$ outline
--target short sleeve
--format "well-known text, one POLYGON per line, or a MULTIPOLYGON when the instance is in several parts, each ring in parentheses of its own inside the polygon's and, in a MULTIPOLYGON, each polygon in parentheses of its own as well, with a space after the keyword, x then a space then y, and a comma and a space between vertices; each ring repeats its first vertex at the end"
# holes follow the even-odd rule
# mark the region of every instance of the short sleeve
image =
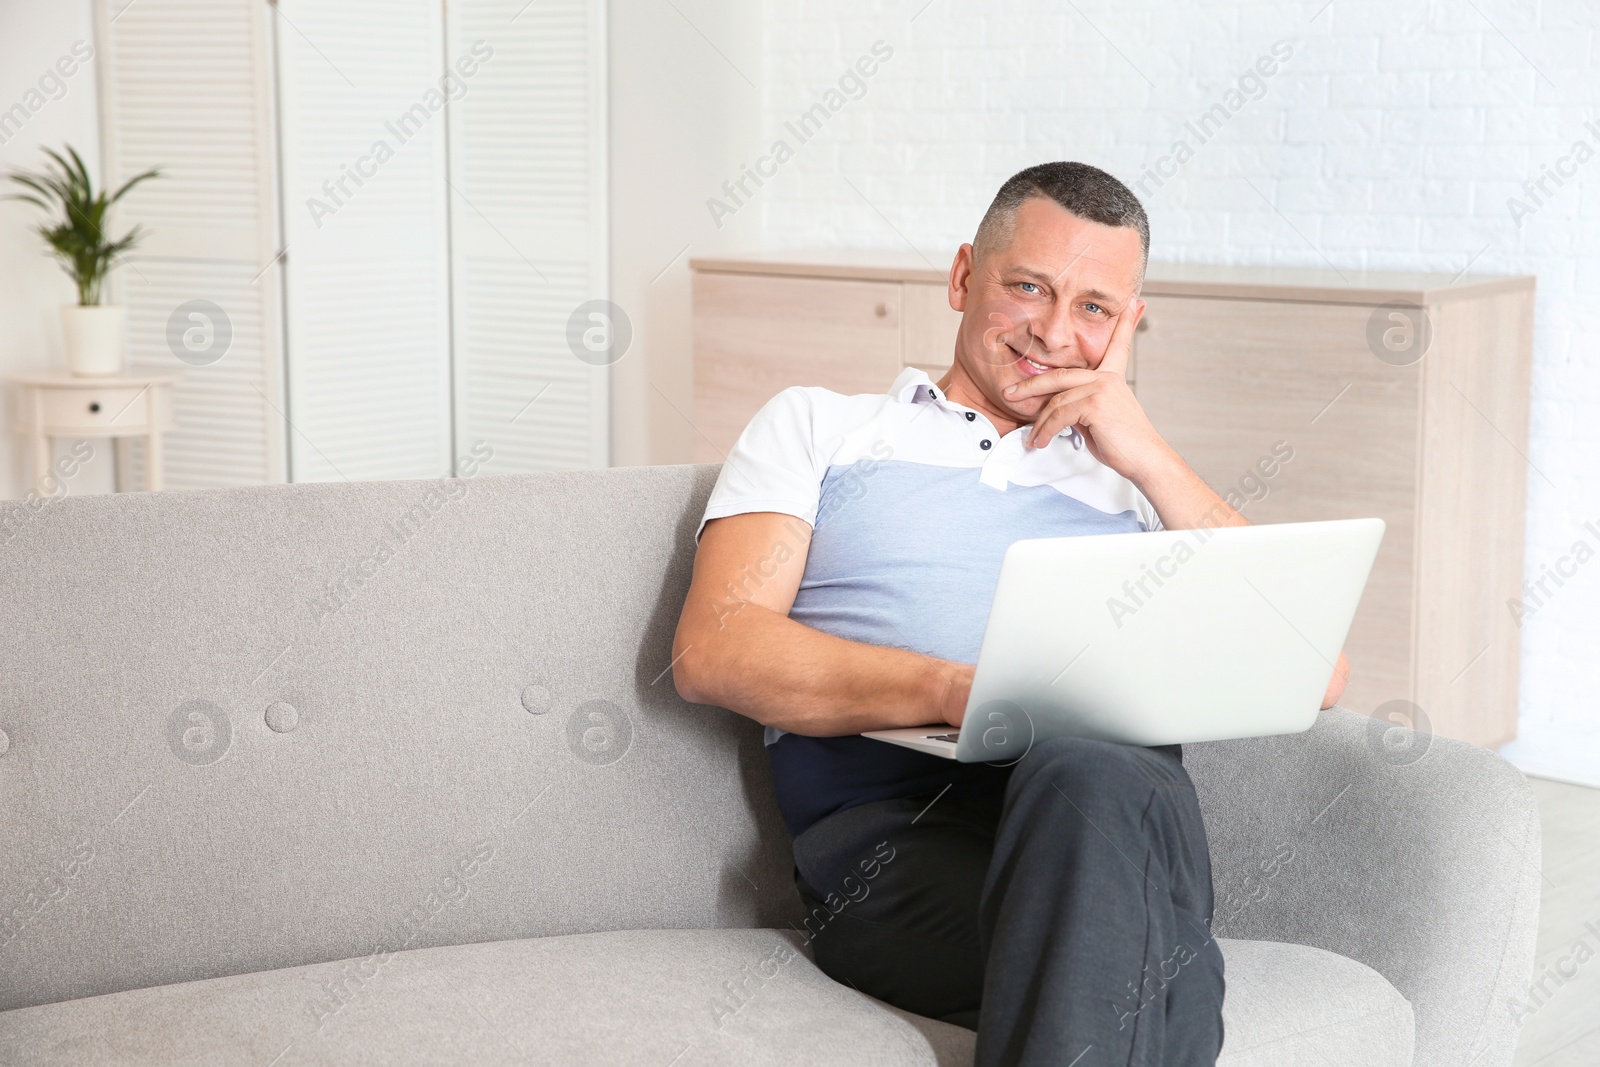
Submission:
POLYGON ((776 512, 795 516, 812 525, 815 521, 826 464, 818 455, 811 390, 793 386, 777 394, 761 408, 739 436, 724 463, 695 536, 697 541, 707 522, 714 519, 752 512, 776 512))

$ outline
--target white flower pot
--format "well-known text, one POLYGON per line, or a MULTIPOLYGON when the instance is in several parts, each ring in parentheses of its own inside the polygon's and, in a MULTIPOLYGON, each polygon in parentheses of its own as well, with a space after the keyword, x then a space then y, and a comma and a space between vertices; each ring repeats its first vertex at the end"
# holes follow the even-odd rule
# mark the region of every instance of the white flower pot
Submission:
POLYGON ((61 308, 65 352, 70 373, 76 376, 96 377, 117 375, 122 372, 126 332, 126 307, 119 305, 85 306, 64 304, 61 308))

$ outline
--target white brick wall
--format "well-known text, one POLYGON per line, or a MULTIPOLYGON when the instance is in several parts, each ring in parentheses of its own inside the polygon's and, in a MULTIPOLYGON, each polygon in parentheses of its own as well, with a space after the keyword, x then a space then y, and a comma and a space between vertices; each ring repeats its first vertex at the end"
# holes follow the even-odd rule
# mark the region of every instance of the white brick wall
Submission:
MULTIPOLYGON (((1600 150, 1600 137, 1583 125, 1600 117, 1596 35, 1600 6, 1589 0, 1424 0, 1414 3, 1343 0, 1282 3, 1075 0, 790 0, 766 4, 763 152, 786 119, 811 106, 876 39, 890 43, 895 55, 758 194, 770 246, 913 246, 941 267, 972 231, 999 182, 1026 164, 1064 158, 1094 162, 1132 183, 1277 40, 1291 41, 1295 54, 1172 179, 1146 196, 1157 259, 1394 269, 1536 274, 1538 289, 1530 460, 1527 569, 1534 576, 1568 552, 1588 520, 1600 527, 1600 189, 1600 157, 1590 161, 1519 228, 1505 203, 1582 138, 1600 150)), ((1600 783, 1600 562, 1587 563, 1525 626, 1520 740, 1507 752, 1530 770, 1600 783)))

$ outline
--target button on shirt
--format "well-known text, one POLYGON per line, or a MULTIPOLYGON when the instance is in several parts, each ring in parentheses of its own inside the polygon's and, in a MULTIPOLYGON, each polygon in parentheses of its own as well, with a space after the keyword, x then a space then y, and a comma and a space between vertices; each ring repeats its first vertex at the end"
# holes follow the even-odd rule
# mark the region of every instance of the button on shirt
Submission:
MULTIPOLYGON (((816 387, 792 387, 775 396, 752 419, 727 457, 701 522, 742 513, 779 511, 814 527, 805 569, 790 616, 801 623, 848 640, 907 649, 962 663, 976 663, 1004 551, 1017 539, 1159 529, 1155 510, 1134 485, 1092 457, 1076 428, 1062 431, 1044 449, 1027 449, 1028 425, 1001 436, 984 414, 948 400, 923 371, 907 368, 886 393, 846 396, 816 387)), ((868 739, 801 739, 769 727, 766 732, 780 803, 792 833, 832 810, 891 796, 908 781, 904 755, 921 755, 868 739), (803 774, 786 774, 779 753, 802 750, 803 774)), ((804 540, 803 529, 789 547, 799 549, 804 540)))

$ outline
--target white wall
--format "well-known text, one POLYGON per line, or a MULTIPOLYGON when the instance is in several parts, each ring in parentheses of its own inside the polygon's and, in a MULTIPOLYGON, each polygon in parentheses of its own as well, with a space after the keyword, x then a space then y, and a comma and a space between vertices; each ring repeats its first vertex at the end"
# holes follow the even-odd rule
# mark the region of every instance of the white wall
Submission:
POLYGON ((634 328, 633 344, 613 369, 613 464, 690 462, 694 451, 688 261, 695 256, 757 246, 760 216, 752 211, 718 229, 704 203, 761 142, 762 65, 760 5, 743 0, 613 0, 610 5, 611 299, 627 313, 634 328))
MULTIPOLYGON (((1567 558, 1579 540, 1600 544, 1600 319, 1600 157, 1586 162, 1519 227, 1506 207, 1525 182, 1557 166, 1580 139, 1600 151, 1600 87, 1595 75, 1597 7, 1586 0, 1483 0, 1479 3, 1252 3, 1235 0, 1082 0, 1075 5, 1019 0, 939 0, 899 3, 813 0, 766 4, 768 129, 810 107, 876 39, 888 42, 895 54, 760 193, 766 241, 773 246, 915 247, 940 267, 971 232, 999 183, 1021 167, 1051 158, 1088 160, 1135 184, 1185 137, 1195 152, 1170 181, 1144 183, 1156 259, 1374 268, 1536 274, 1538 285, 1527 530, 1530 576, 1567 558), (1281 39, 1293 54, 1204 145, 1184 130, 1281 39)), ((1520 738, 1507 752, 1532 771, 1600 783, 1600 562, 1589 561, 1525 622, 1520 738)))
MULTIPOLYGON (((99 152, 95 70, 91 61, 63 79, 54 65, 64 57, 71 59, 76 41, 94 47, 89 0, 53 0, 49 4, 19 0, 0 0, 0 175, 16 169, 38 170, 47 162, 39 148, 44 145, 58 150, 67 142, 77 149, 98 179, 99 152)), ((75 290, 32 229, 43 213, 28 203, 0 200, 0 376, 65 366, 57 306, 76 301, 75 290)), ((24 439, 16 434, 9 388, 0 415, 0 499, 18 498, 28 491, 30 462, 24 439)), ((112 457, 107 439, 92 440, 95 458, 65 483, 68 492, 104 492, 112 486, 112 457)), ((74 442, 56 441, 56 455, 66 454, 74 442)), ((21 189, 4 181, 0 197, 21 189)))

